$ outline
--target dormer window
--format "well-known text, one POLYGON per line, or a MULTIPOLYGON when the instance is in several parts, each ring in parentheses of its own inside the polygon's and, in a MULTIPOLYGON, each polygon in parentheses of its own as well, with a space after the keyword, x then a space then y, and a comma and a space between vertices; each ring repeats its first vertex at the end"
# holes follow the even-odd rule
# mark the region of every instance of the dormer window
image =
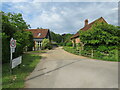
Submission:
POLYGON ((41 36, 41 33, 38 33, 38 36, 41 36))

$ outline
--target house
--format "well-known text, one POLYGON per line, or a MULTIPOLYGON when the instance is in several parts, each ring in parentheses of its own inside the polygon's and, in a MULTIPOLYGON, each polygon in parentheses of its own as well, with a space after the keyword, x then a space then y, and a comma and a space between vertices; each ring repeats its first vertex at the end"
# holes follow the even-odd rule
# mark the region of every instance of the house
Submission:
POLYGON ((80 37, 79 32, 81 30, 85 31, 90 29, 94 23, 98 22, 102 22, 107 23, 103 17, 101 17, 96 20, 90 23, 88 23, 88 19, 87 19, 83 22, 85 23, 83 28, 82 28, 75 34, 71 37, 72 42, 73 44, 73 48, 76 44, 77 45, 80 43, 82 46, 82 42, 80 42, 80 38, 78 37, 80 37))
POLYGON ((49 29, 28 29, 25 31, 29 31, 32 32, 33 36, 34 44, 33 50, 40 50, 42 47, 42 40, 45 38, 51 40, 50 31, 49 29))

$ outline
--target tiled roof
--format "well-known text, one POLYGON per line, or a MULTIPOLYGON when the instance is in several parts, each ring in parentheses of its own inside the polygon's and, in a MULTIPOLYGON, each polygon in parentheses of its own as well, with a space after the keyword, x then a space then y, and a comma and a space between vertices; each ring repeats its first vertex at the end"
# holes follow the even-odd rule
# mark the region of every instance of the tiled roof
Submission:
POLYGON ((50 29, 29 29, 25 30, 28 31, 32 32, 34 38, 45 38, 46 37, 49 30, 50 29))
MULTIPOLYGON (((80 30, 84 30, 85 31, 91 28, 94 23, 98 21, 99 22, 103 22, 108 23, 103 19, 105 18, 101 17, 100 18, 94 21, 80 29, 80 30)), ((78 37, 79 37, 79 32, 78 34, 79 31, 70 38, 72 39, 78 37)))

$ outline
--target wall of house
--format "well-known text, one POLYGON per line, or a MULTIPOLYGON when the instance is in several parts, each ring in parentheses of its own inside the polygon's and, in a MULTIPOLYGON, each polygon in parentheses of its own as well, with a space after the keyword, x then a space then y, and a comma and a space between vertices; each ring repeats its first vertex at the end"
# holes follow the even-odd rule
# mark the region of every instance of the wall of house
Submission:
POLYGON ((71 40, 72 41, 73 47, 80 43, 80 38, 79 37, 71 40))
POLYGON ((40 41, 34 41, 34 45, 33 50, 41 50, 42 46, 42 42, 40 41))
POLYGON ((79 38, 75 38, 75 43, 80 43, 80 38, 78 37, 79 38))

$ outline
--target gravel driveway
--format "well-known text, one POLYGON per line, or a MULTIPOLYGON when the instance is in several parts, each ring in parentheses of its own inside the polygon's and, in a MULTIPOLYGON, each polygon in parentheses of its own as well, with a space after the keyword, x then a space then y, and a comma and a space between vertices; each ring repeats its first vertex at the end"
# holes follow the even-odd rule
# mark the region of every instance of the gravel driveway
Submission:
POLYGON ((43 57, 34 70, 27 78, 25 84, 25 88, 118 88, 118 63, 116 62, 105 61, 92 59, 84 57, 71 54, 65 51, 60 47, 50 50, 46 53, 42 54, 43 57))

